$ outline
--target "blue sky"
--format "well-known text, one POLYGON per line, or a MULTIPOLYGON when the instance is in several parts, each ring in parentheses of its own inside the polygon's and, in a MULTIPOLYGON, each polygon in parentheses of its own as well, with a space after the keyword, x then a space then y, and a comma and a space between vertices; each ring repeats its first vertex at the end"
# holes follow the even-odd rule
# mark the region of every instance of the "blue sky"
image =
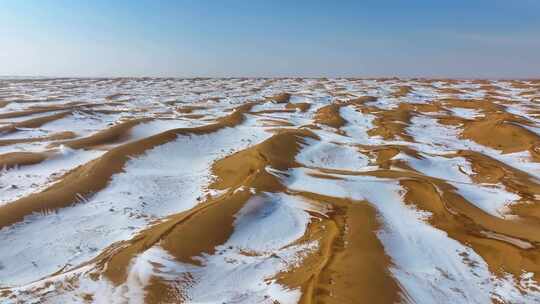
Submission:
POLYGON ((0 0, 0 75, 88 76, 364 76, 507 77, 540 77, 540 0, 442 1, 374 1, 311 1, 251 0, 205 1, 201 0, 147 1, 0 0))

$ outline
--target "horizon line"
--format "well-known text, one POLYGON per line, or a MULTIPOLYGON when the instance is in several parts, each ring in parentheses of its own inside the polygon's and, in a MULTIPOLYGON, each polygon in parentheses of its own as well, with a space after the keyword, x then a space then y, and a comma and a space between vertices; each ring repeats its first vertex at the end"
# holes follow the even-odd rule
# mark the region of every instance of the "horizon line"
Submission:
POLYGON ((390 76, 324 76, 300 76, 296 75, 292 76, 213 76, 124 76, 69 76, 47 75, 0 75, 0 80, 19 79, 23 80, 26 79, 148 79, 146 78, 155 79, 237 79, 290 79, 294 78, 309 79, 363 79, 367 80, 382 79, 394 79, 411 80, 418 79, 441 80, 520 80, 524 81, 533 80, 540 80, 540 75, 529 77, 489 77, 461 76, 457 77, 453 76, 398 76, 394 75, 390 76))

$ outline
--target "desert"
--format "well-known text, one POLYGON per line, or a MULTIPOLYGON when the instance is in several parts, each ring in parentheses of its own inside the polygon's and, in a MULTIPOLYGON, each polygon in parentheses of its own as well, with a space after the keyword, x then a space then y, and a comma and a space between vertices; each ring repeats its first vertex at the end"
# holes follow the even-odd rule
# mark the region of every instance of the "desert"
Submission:
POLYGON ((1 78, 0 88, 0 302, 5 303, 501 303, 540 303, 540 143, 540 81, 532 79, 318 78, 145 78, 1 78))

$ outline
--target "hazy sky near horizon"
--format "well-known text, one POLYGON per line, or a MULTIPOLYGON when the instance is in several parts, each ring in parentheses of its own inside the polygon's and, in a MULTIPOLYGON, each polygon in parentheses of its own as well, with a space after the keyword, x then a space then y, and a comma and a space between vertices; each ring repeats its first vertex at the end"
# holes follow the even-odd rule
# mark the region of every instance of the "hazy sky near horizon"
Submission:
POLYGON ((463 0, 330 1, 240 0, 214 1, 192 0, 132 1, 0 0, 0 75, 53 76, 218 76, 406 76, 469 77, 540 77, 540 0, 493 0, 489 1, 463 0))

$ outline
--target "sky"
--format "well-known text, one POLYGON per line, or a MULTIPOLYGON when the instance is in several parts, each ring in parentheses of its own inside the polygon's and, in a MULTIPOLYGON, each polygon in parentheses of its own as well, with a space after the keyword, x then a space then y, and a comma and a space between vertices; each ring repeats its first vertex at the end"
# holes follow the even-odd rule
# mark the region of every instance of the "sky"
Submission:
POLYGON ((0 0, 0 75, 21 76, 97 77, 142 76, 185 77, 272 77, 276 76, 335 77, 390 77, 529 78, 540 77, 540 0, 411 0, 379 1, 257 0, 153 0, 106 0, 83 1, 65 0, 0 0))

